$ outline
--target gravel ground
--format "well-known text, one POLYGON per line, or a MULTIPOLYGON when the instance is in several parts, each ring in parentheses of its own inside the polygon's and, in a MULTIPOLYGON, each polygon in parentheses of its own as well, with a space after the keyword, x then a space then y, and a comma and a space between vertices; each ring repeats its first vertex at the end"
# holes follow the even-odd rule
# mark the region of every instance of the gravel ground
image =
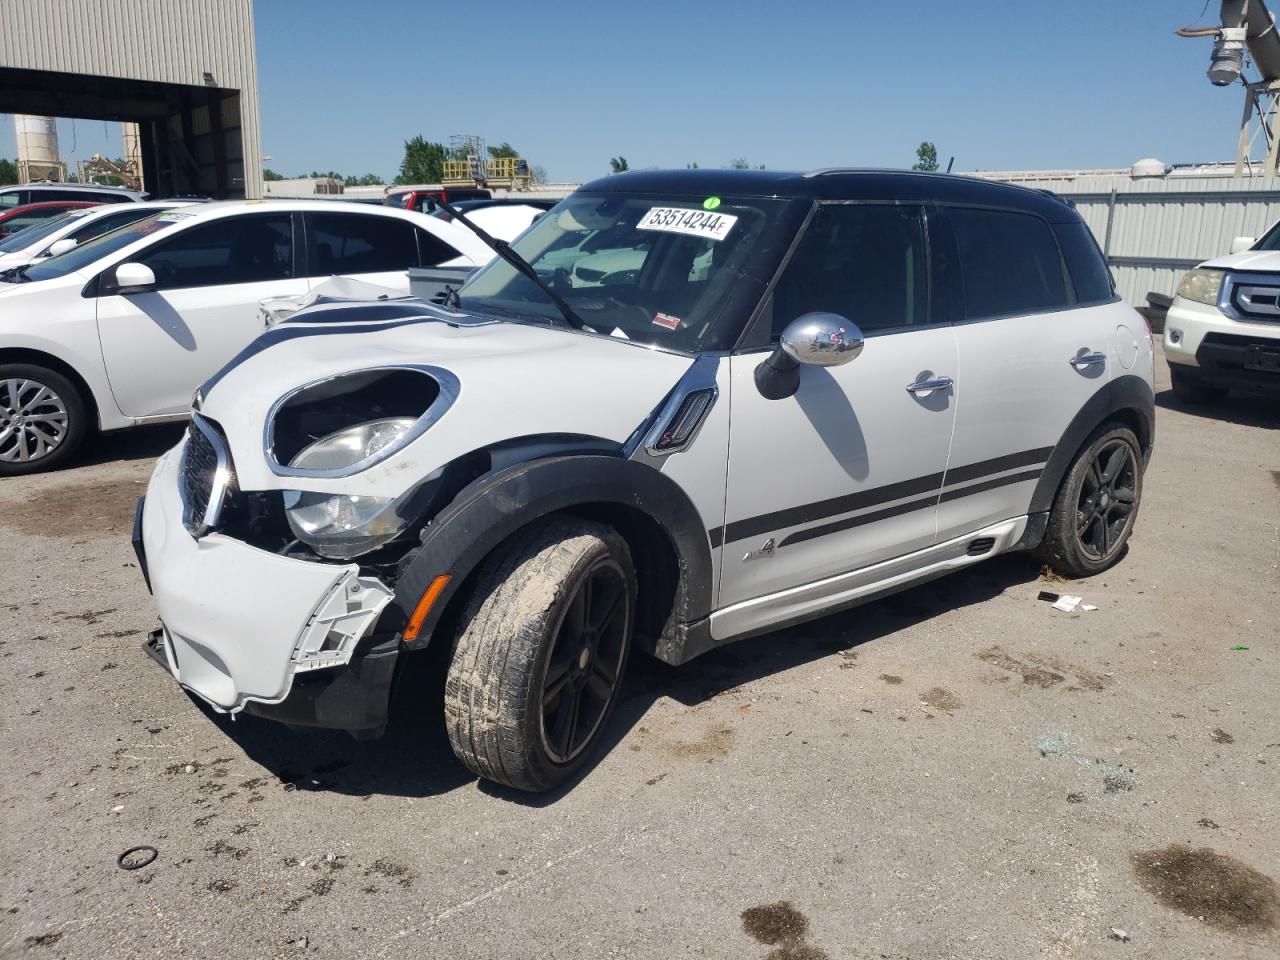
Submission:
POLYGON ((736 645, 677 670, 637 661, 602 761, 567 791, 531 800, 478 783, 453 761, 430 695, 405 696, 390 736, 361 744, 339 734, 296 735, 254 718, 220 722, 200 711, 139 649, 155 615, 127 542, 132 509, 156 454, 177 440, 176 429, 146 431, 100 443, 92 462, 49 476, 0 482, 2 779, 4 877, 0 882, 0 955, 40 957, 694 957, 814 960, 818 958, 1277 957, 1280 941, 1280 806, 1278 802, 1280 651, 1280 408, 1244 397, 1212 410, 1184 409, 1161 391, 1157 443, 1136 536, 1124 561, 1101 578, 1053 585, 1029 559, 1009 556, 851 612, 736 645), (1065 615, 1036 599, 1042 589, 1082 594, 1098 611, 1065 615), (139 843, 158 848, 155 863, 131 873, 117 868, 116 856, 139 843))

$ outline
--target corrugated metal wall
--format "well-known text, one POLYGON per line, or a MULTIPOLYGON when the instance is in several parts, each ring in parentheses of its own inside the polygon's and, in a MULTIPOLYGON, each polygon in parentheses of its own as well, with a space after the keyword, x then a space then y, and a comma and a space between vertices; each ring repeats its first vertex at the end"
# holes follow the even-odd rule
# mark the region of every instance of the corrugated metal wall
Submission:
POLYGON ((260 129, 252 0, 0 0, 0 66, 205 86, 207 72, 217 87, 239 90, 247 197, 262 195, 260 129))
MULTIPOLYGON (((1224 176, 1143 178, 1085 175, 1076 177, 1015 178, 1022 185, 1048 189, 1072 200, 1108 256, 1121 296, 1133 305, 1144 305, 1148 291, 1172 295, 1183 272, 1203 260, 1228 253, 1232 239, 1238 236, 1259 236, 1280 218, 1280 178, 1247 178, 1238 180, 1224 176)), ((1007 179, 992 174, 991 179, 1007 179)))

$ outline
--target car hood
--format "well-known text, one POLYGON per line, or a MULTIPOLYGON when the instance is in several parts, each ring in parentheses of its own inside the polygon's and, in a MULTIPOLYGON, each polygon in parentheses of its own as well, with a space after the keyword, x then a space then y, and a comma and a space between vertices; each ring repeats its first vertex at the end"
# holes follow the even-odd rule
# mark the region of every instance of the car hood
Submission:
POLYGON ((1241 271, 1280 272, 1280 251, 1265 251, 1251 250, 1235 254, 1222 256, 1205 261, 1200 266, 1204 268, 1241 271))
POLYGON ((409 301, 323 304, 300 312, 262 335, 201 389, 200 411, 222 427, 228 441, 238 484, 244 490, 291 489, 398 497, 427 475, 466 453, 504 441, 547 435, 587 436, 621 445, 636 431, 690 367, 693 359, 616 339, 547 326, 490 320, 409 301), (284 477, 273 474, 263 449, 268 417, 277 400, 302 386, 357 370, 421 364, 443 369, 457 378, 457 398, 423 434, 384 460, 346 478, 284 477))

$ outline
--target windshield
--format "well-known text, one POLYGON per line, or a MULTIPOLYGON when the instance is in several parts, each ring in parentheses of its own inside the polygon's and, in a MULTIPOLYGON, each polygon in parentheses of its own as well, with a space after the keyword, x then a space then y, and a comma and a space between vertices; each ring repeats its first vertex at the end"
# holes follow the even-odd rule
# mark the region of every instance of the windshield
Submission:
POLYGON ((28 281, 38 281, 60 278, 91 265, 100 259, 126 247, 144 238, 167 228, 191 215, 169 210, 164 211, 88 241, 59 256, 35 264, 26 269, 20 279, 28 281))
POLYGON ((31 225, 5 238, 0 244, 0 253, 9 253, 22 250, 65 227, 71 220, 80 219, 85 215, 85 211, 74 211, 51 219, 31 225))
MULTIPOLYGON (((537 220, 512 246, 571 308, 591 332, 689 353, 731 348, 793 235, 798 217, 784 215, 789 203, 783 200, 577 193, 537 220)), ((494 259, 459 290, 462 309, 500 317, 544 319, 560 323, 560 313, 544 292, 503 260, 494 259)))

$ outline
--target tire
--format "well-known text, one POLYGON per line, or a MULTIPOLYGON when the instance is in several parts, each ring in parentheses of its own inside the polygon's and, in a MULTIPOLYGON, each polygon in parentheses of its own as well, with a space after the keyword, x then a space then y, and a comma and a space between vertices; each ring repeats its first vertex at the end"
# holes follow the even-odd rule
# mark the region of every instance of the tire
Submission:
POLYGON ((0 476, 22 475, 56 469, 75 454, 89 432, 89 408, 80 390, 64 375, 48 368, 32 364, 0 363, 0 476))
POLYGON ((1225 398, 1228 392, 1226 388, 1209 386, 1202 381, 1198 374, 1189 369, 1185 370, 1176 364, 1170 364, 1170 371, 1172 390, 1177 399, 1187 404, 1202 404, 1218 402, 1225 398))
POLYGON ((1059 573, 1072 578, 1092 576, 1111 567, 1122 553, 1135 524, 1142 493, 1142 453, 1137 438, 1129 428, 1112 422, 1102 425, 1092 434, 1076 458, 1061 485, 1051 509, 1046 533, 1039 550, 1040 557, 1059 573))
POLYGON ((632 641, 638 586, 627 542, 608 525, 557 516, 532 525, 500 548, 483 566, 463 615, 445 685, 445 720, 452 748, 461 762, 480 777, 524 791, 544 791, 556 787, 579 770, 592 753, 616 703, 632 641))

